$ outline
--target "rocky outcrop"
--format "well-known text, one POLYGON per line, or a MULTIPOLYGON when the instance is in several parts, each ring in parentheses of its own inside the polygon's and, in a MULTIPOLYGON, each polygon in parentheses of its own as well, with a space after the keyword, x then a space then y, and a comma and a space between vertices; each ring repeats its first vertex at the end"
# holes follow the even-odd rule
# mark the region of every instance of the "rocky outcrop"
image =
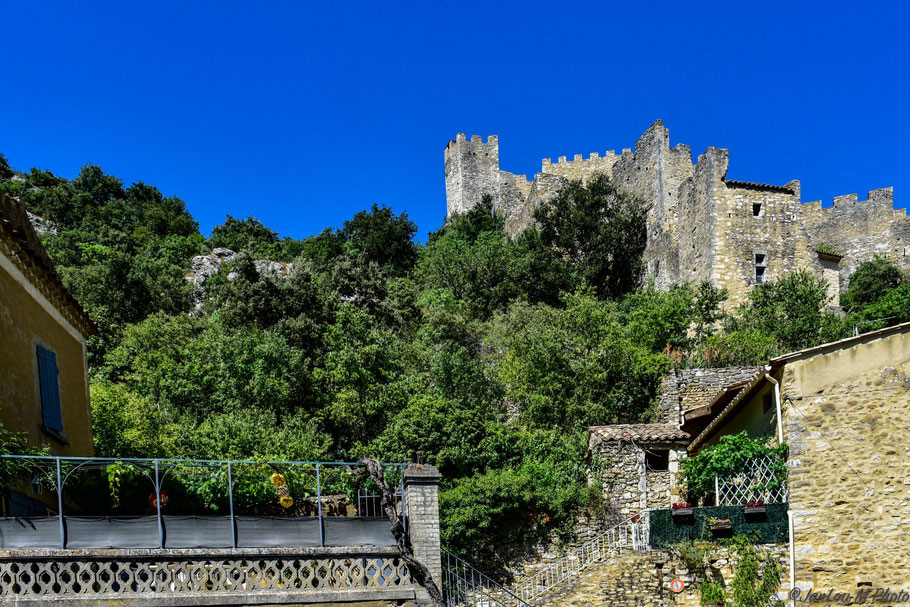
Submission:
MULTIPOLYGON (((236 257, 237 253, 227 248, 214 248, 210 254, 193 257, 191 263, 192 270, 185 276, 186 280, 194 285, 194 303, 198 310, 202 305, 205 289, 205 285, 209 278, 219 271, 224 264, 230 262, 236 257)), ((254 264, 258 274, 266 276, 287 276, 293 268, 293 264, 268 260, 255 260, 254 264)), ((228 280, 234 280, 237 276, 237 272, 230 272, 227 276, 228 280)))
POLYGON ((56 223, 50 220, 40 217, 30 211, 26 210, 27 217, 32 226, 39 235, 50 234, 56 237, 59 233, 59 229, 56 223))

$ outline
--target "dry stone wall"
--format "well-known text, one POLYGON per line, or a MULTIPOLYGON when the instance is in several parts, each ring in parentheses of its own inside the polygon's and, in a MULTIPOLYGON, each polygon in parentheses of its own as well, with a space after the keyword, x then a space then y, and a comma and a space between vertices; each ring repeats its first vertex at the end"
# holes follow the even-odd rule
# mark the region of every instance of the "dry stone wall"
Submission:
MULTIPOLYGON (((611 607, 620 605, 624 607, 701 607, 700 583, 709 578, 724 583, 726 590, 730 592, 736 561, 725 548, 718 547, 706 565, 690 568, 677 552, 664 550, 641 553, 628 553, 595 566, 588 570, 576 581, 548 596, 540 603, 540 607, 611 607), (671 590, 671 583, 678 578, 685 583, 684 591, 678 593, 671 590)), ((760 549, 772 553, 784 573, 783 580, 787 578, 787 547, 780 545, 766 545, 760 549)))
POLYGON ((701 368, 677 370, 672 372, 663 378, 660 399, 658 406, 658 422, 677 424, 681 423, 680 413, 709 403, 726 386, 748 380, 760 372, 761 367, 748 367, 701 368))

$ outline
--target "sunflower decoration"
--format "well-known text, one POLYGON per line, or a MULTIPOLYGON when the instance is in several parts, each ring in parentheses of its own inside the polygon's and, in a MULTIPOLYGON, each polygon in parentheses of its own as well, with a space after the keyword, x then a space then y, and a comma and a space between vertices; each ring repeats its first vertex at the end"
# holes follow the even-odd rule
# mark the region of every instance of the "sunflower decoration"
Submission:
POLYGON ((289 487, 287 486, 285 477, 279 473, 273 473, 270 478, 270 482, 273 486, 278 497, 281 506, 286 509, 291 507, 294 503, 293 499, 290 495, 289 487))

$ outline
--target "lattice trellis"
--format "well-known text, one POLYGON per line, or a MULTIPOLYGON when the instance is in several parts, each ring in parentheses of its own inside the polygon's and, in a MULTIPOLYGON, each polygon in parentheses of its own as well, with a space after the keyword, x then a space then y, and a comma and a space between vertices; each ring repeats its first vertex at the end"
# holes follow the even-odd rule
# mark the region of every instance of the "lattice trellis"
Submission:
POLYGON ((228 558, 187 560, 155 558, 89 559, 80 558, 24 561, 0 561, 0 597, 3 601, 34 598, 96 598, 101 599, 147 597, 152 593, 179 595, 198 593, 208 596, 284 591, 296 594, 338 592, 357 590, 392 590, 413 588, 413 583, 405 564, 397 557, 360 557, 312 558, 291 556, 283 558, 228 558))
POLYGON ((772 467, 776 460, 769 456, 761 456, 747 461, 740 474, 729 477, 716 479, 717 505, 741 505, 754 500, 763 500, 765 504, 776 503, 782 503, 788 501, 788 490, 786 478, 779 482, 772 467))

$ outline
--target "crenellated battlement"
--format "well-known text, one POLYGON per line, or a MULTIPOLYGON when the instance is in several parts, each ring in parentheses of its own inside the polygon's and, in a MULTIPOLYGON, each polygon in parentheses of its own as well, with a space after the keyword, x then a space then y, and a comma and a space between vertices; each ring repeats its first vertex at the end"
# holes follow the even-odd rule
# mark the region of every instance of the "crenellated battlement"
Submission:
POLYGON ((894 209, 893 192, 893 187, 868 190, 866 199, 860 200, 857 192, 833 197, 831 206, 823 207, 823 201, 819 200, 805 203, 807 208, 818 209, 824 212, 836 213, 841 212, 850 212, 859 209, 898 211, 905 215, 905 209, 894 209))
POLYGON ((774 280, 794 270, 807 267, 823 274, 830 286, 832 299, 845 288, 850 274, 858 264, 877 255, 886 255, 910 271, 910 218, 903 209, 893 209, 893 188, 874 189, 862 201, 856 193, 838 196, 824 208, 821 201, 802 203, 800 180, 794 179, 782 185, 727 179, 731 151, 721 147, 709 147, 695 158, 690 146, 682 143, 670 144, 670 131, 658 119, 635 141, 635 148, 541 159, 541 170, 530 178, 500 170, 498 136, 458 135, 445 147, 447 208, 449 215, 470 209, 485 196, 492 196, 495 212, 504 216, 507 233, 513 238, 534 222, 535 210, 551 200, 573 180, 587 181, 602 173, 611 179, 617 188, 647 202, 647 241, 644 256, 648 277, 661 289, 674 284, 707 280, 728 291, 730 306, 742 301, 754 286, 764 280, 774 280), (837 267, 821 267, 814 249, 823 243, 841 252, 844 261, 837 267))
POLYGON ((448 157, 454 149, 461 147, 491 146, 498 148, 498 135, 488 135, 485 140, 481 135, 471 135, 469 140, 465 133, 458 133, 455 139, 449 141, 446 146, 445 151, 445 156, 448 157))

